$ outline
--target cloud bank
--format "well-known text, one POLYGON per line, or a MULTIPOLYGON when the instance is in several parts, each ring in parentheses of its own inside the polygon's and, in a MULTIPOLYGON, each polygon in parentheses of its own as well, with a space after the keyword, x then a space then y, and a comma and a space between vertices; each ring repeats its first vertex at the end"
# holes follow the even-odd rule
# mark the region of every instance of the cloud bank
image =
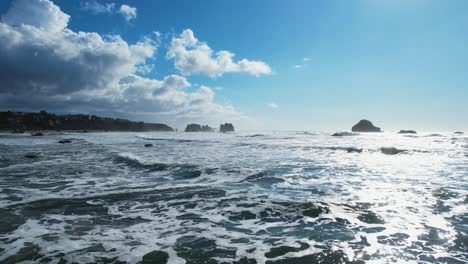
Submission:
POLYGON ((193 31, 189 29, 185 29, 178 37, 173 37, 172 41, 166 56, 169 59, 173 59, 175 63, 175 67, 184 75, 201 74, 205 74, 211 77, 217 77, 229 72, 244 72, 255 76, 259 76, 263 74, 270 74, 272 71, 267 63, 260 61, 252 61, 245 59, 235 62, 233 60, 234 54, 228 51, 222 51, 216 52, 213 57, 213 50, 205 43, 199 41, 194 35, 193 31))
POLYGON ((118 35, 106 36, 91 32, 75 32, 68 28, 69 15, 64 13, 49 0, 15 0, 7 13, 3 15, 0 24, 0 103, 2 110, 10 109, 29 111, 36 111, 42 109, 59 112, 103 113, 114 115, 121 114, 149 120, 203 120, 215 122, 247 119, 231 106, 213 103, 214 93, 209 87, 203 86, 192 88, 193 92, 188 92, 187 88, 192 86, 185 77, 177 75, 169 75, 160 80, 141 77, 137 73, 145 68, 147 60, 153 57, 158 48, 157 41, 151 37, 147 37, 133 44, 129 44, 118 35))

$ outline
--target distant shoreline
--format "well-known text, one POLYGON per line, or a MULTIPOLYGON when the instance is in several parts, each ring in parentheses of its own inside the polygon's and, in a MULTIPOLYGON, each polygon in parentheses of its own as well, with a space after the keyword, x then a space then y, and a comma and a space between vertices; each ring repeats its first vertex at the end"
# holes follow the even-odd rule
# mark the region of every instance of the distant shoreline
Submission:
POLYGON ((43 111, 37 113, 33 112, 16 112, 8 111, 6 112, 0 112, 0 131, 15 133, 34 132, 44 132, 48 131, 61 132, 121 132, 139 132, 162 131, 171 132, 175 130, 166 124, 154 123, 147 123, 140 121, 137 122, 118 118, 117 119, 92 115, 85 115, 81 114, 71 115, 57 115, 43 111))

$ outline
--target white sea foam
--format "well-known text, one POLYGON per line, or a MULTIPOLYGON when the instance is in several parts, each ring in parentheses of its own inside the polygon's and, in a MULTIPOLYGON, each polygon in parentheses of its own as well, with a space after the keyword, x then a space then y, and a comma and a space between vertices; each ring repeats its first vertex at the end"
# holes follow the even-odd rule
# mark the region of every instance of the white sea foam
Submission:
POLYGON ((391 133, 361 134, 350 137, 331 137, 329 133, 251 132, 233 134, 211 133, 99 133, 73 134, 76 143, 65 146, 56 143, 69 135, 52 135, 40 138, 7 135, 0 139, 0 174, 0 208, 4 214, 18 215, 20 225, 0 234, 0 262, 16 254, 28 243, 37 247, 39 260, 48 257, 57 263, 63 253, 64 259, 81 263, 93 262, 102 257, 133 263, 139 262, 145 254, 156 250, 168 253, 169 263, 185 263, 184 250, 196 252, 202 247, 204 257, 227 263, 247 258, 264 264, 267 260, 279 261, 334 252, 349 260, 358 260, 367 256, 369 263, 439 261, 418 259, 426 254, 455 261, 468 261, 468 256, 456 238, 464 236, 463 229, 466 224, 468 185, 467 137, 442 134, 436 135, 420 133, 419 137, 406 137, 391 133), (380 150, 384 145, 407 150, 399 155, 384 155, 380 150), (32 162, 24 158, 24 153, 41 153, 40 158, 32 162), (274 256, 272 249, 288 246, 288 251, 274 256), (211 257, 210 246, 227 253, 211 257), (359 153, 347 153, 350 147, 364 150, 359 153), (144 148, 149 139, 156 147, 144 148), (301 243, 309 246, 302 250, 301 243))

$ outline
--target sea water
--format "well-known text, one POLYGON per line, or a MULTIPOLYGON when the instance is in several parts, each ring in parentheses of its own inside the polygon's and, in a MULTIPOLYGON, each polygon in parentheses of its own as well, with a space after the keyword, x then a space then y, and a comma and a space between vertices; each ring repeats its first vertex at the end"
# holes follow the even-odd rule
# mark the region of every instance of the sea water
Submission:
POLYGON ((415 135, 402 135, 391 133, 347 134, 332 137, 330 133, 297 132, 180 133, 47 133, 41 137, 33 137, 28 134, 0 134, 0 263, 39 263, 192 263, 468 263, 468 136, 450 133, 422 133, 415 135), (58 144, 63 139, 71 140, 70 144, 58 144), (381 151, 392 146, 399 151, 381 151))

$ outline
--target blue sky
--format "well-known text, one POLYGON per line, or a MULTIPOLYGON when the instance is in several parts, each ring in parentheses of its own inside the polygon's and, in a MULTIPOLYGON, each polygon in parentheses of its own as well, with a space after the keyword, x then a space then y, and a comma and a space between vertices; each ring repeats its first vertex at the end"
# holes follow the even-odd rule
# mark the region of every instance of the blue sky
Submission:
MULTIPOLYGON (((460 0, 442 1, 421 0, 299 1, 260 0, 256 1, 198 1, 182 0, 160 1, 115 1, 55 0, 53 4, 70 17, 66 28, 75 32, 97 32, 100 36, 119 35, 128 45, 143 41, 155 32, 161 33, 152 43, 158 48, 142 64, 154 66, 150 73, 137 73, 142 78, 160 80, 170 75, 176 75, 186 79, 191 85, 183 88, 186 96, 203 94, 207 111, 200 109, 165 111, 169 114, 151 116, 145 107, 145 115, 135 111, 135 118, 169 123, 178 126, 192 120, 217 125, 218 122, 235 120, 243 129, 334 130, 347 130, 360 119, 367 118, 385 130, 411 129, 428 130, 468 130, 468 2, 460 0), (205 71, 184 72, 175 65, 177 58, 167 58, 172 41, 189 28, 198 41, 207 45, 213 52, 228 51, 235 54, 233 63, 243 60, 263 62, 269 69, 256 74, 248 70, 226 70, 216 74, 205 71), (136 9, 136 15, 126 18, 119 10, 123 4, 136 9), (93 11, 90 5, 113 7, 105 11, 93 11), (199 93, 200 86, 210 90, 199 93), (213 120, 204 115, 216 116, 213 120)), ((132 118, 132 114, 116 111, 115 107, 90 108, 91 112, 132 118)), ((7 14, 12 1, 1 1, 0 14, 7 14)), ((27 107, 28 102, 21 102, 7 107, 34 110, 36 106, 27 107)), ((65 102, 51 110, 68 112, 65 102)), ((160 111, 159 105, 154 111, 160 111)))

